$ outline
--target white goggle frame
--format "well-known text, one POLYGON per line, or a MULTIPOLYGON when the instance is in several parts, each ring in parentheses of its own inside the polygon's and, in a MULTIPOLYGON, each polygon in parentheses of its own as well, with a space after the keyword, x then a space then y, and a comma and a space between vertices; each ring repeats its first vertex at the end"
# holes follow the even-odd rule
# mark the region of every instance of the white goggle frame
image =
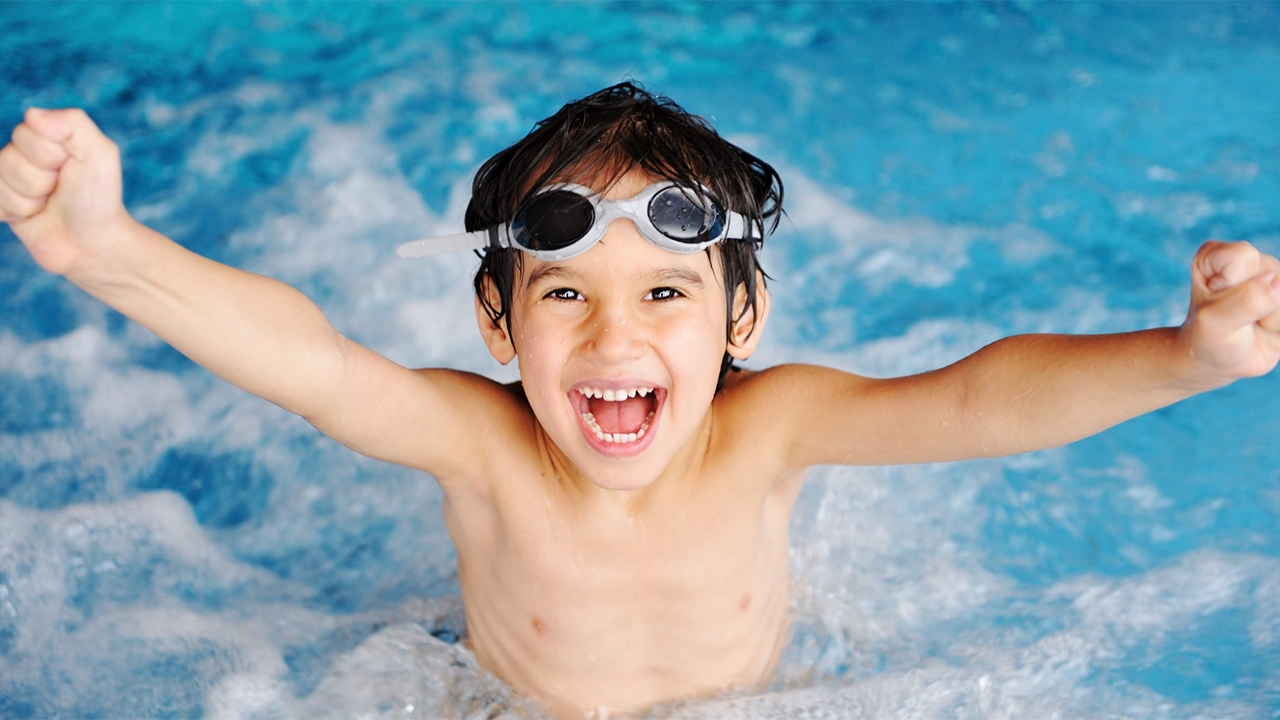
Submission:
POLYGON ((396 252, 401 258, 414 258, 461 251, 500 248, 518 248, 541 260, 552 261, 572 258, 584 252, 600 240, 614 219, 629 218, 641 234, 660 248, 681 253, 696 252, 722 240, 743 240, 752 238, 749 222, 739 213, 724 210, 705 187, 688 188, 667 180, 649 185, 631 198, 612 200, 602 198, 594 191, 584 186, 568 183, 549 186, 543 193, 565 189, 588 200, 594 209, 594 222, 583 236, 563 248, 552 250, 532 250, 518 243, 511 222, 475 231, 412 241, 398 246, 396 252), (695 195, 700 206, 709 201, 720 215, 721 230, 700 242, 685 242, 668 236, 655 226, 649 214, 650 204, 658 194, 670 188, 676 188, 695 195))

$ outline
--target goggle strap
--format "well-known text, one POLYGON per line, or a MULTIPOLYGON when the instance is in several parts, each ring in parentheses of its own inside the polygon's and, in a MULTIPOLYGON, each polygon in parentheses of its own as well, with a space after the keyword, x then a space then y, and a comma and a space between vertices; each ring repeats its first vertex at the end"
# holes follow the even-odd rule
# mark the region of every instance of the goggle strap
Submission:
POLYGON ((417 240, 402 244, 396 248, 397 255, 402 258, 416 258, 461 251, 500 247, 504 246, 499 236, 498 228, 488 228, 490 229, 417 240))
POLYGON ((725 212, 725 239, 740 240, 748 240, 753 239, 753 228, 747 219, 739 213, 732 211, 725 212))

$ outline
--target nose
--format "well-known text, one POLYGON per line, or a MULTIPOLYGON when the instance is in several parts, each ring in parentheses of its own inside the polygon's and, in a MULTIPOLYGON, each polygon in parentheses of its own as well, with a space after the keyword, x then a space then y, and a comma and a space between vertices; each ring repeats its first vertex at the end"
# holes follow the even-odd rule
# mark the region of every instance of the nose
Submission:
POLYGON ((600 361, 607 364, 619 364, 638 358, 643 354, 645 342, 640 322, 637 318, 631 317, 621 308, 602 308, 595 313, 591 321, 587 349, 600 361))

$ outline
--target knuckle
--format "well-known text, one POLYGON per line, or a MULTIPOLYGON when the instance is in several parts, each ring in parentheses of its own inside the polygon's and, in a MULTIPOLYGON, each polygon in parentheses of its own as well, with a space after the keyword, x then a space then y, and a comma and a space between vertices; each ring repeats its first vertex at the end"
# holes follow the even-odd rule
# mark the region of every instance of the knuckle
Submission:
POLYGON ((1223 244, 1223 254, 1228 256, 1234 259, 1247 256, 1250 249, 1245 243, 1237 242, 1223 244))
POLYGON ((38 154, 40 145, 37 141, 33 130, 24 124, 19 126, 12 132, 10 147, 13 147, 15 151, 27 156, 33 156, 33 153, 38 154))
POLYGON ((1266 284, 1258 282, 1250 283, 1249 291, 1246 295, 1246 304, 1251 314, 1256 315, 1261 315, 1274 309, 1274 304, 1273 297, 1266 284))
POLYGON ((35 149, 38 161, 43 167, 55 170, 64 162, 68 155, 66 149, 61 145, 50 143, 40 143, 35 149))
POLYGON ((28 218, 40 213, 47 207, 47 201, 44 199, 34 200, 28 201, 24 216, 23 217, 28 218))
POLYGON ((58 159, 52 151, 42 148, 36 148, 31 155, 31 162, 41 169, 55 172, 60 164, 58 159))
POLYGON ((37 213, 43 206, 43 201, 34 201, 20 196, 5 187, 0 186, 0 205, 0 209, 11 221, 25 219, 37 213))
POLYGON ((18 173, 19 162, 13 157, 13 153, 7 152, 8 148, 3 149, 5 150, 0 150, 0 183, 11 184, 18 173))

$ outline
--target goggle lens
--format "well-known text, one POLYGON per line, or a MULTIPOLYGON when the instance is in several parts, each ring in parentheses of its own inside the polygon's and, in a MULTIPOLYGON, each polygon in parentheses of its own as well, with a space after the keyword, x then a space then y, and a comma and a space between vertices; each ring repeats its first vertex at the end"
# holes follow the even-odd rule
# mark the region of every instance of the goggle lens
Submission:
POLYGON ((568 247, 587 234, 594 222, 595 216, 594 207, 587 198, 567 190, 554 190, 537 195, 518 216, 511 226, 518 243, 529 250, 540 251, 557 251, 568 247))
POLYGON ((657 194, 650 202, 648 208, 649 219, 657 230, 670 239, 689 244, 696 244, 714 228, 721 213, 711 200, 700 193, 684 188, 670 187, 657 194))

